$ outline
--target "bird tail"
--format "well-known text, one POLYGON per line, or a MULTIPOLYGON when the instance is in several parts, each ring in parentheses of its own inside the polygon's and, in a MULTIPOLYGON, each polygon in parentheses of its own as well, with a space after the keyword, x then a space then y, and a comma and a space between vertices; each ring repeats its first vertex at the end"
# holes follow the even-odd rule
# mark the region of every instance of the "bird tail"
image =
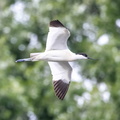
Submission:
POLYGON ((36 57, 36 56, 40 54, 41 53, 30 53, 30 58, 36 57))
POLYGON ((17 62, 21 62, 32 61, 32 59, 30 58, 25 58, 23 59, 19 59, 15 61, 17 62))
POLYGON ((38 61, 41 53, 30 53, 31 62, 32 61, 38 61))
POLYGON ((19 59, 15 61, 17 62, 21 62, 32 61, 38 61, 40 56, 39 57, 40 53, 30 53, 30 58, 19 59))

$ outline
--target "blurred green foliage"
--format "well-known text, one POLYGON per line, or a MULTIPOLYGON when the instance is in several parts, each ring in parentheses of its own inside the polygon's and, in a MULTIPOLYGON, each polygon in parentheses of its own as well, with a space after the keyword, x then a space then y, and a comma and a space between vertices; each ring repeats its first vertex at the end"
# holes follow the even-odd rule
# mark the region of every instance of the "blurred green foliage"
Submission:
POLYGON ((0 57, 0 120, 67 120, 65 119, 74 120, 120 120, 120 50, 120 0, 114 0, 116 1, 108 0, 65 0, 58 0, 54 1, 46 0, 5 0, 0 2, 0 57), (78 65, 79 73, 83 80, 78 82, 74 81, 72 82, 69 90, 64 101, 61 101, 56 98, 54 94, 49 66, 44 61, 29 63, 31 62, 23 63, 15 63, 16 59, 28 57, 30 52, 35 52, 44 51, 48 29, 49 22, 54 19, 59 19, 71 32, 71 36, 68 42, 68 45, 71 50, 75 52, 85 52, 90 56, 94 58, 98 58, 98 61, 92 61, 88 60, 75 62, 76 65, 78 65), (79 65, 81 66, 79 69, 79 65))

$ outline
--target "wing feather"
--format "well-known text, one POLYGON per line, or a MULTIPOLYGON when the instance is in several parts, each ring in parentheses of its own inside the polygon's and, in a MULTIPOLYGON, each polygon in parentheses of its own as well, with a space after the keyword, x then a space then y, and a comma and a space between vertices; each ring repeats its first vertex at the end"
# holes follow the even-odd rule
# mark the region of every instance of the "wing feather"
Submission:
POLYGON ((70 35, 70 33, 68 29, 64 27, 64 26, 60 21, 56 20, 52 21, 51 20, 48 34, 46 45, 46 51, 51 50, 55 50, 68 49, 67 45, 67 41, 70 35))
POLYGON ((55 94, 59 99, 63 100, 68 90, 71 78, 71 75, 72 69, 68 62, 48 62, 49 65, 53 76, 53 83, 55 94))
MULTIPOLYGON (((71 75, 72 69, 68 62, 63 62, 64 61, 60 62, 48 62, 49 65, 53 76, 53 82, 55 94, 59 99, 63 100, 68 90, 71 78, 71 75)), ((53 50, 59 50, 68 49, 67 45, 67 41, 70 35, 70 33, 68 29, 59 21, 57 20, 55 20, 50 22, 49 31, 46 44, 46 51, 53 50)))
POLYGON ((61 80, 57 80, 59 81, 53 81, 54 88, 55 94, 59 99, 63 100, 68 90, 69 84, 65 83, 61 80), (56 85, 57 85, 57 86, 56 87, 56 85))

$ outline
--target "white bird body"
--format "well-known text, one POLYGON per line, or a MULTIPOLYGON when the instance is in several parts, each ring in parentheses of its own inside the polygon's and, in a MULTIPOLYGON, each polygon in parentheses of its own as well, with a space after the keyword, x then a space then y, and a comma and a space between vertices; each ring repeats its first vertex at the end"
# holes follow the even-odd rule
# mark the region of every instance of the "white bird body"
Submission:
POLYGON ((70 62, 78 59, 83 59, 83 58, 82 54, 80 57, 80 55, 76 55, 76 54, 67 49, 65 50, 54 50, 46 51, 42 53, 31 53, 30 56, 32 60, 33 61, 37 61, 41 60, 50 61, 56 62, 61 61, 66 61, 70 62))
POLYGON ((69 64, 68 62, 80 59, 91 59, 85 54, 76 54, 70 51, 67 46, 67 41, 70 35, 70 33, 68 29, 59 21, 57 20, 53 20, 55 21, 51 21, 50 24, 47 40, 46 44, 46 48, 45 52, 39 53, 32 53, 30 54, 30 58, 22 59, 17 60, 16 62, 33 61, 38 61, 42 60, 47 61, 50 67, 52 75, 53 75, 53 80, 54 90, 56 95, 59 99, 63 100, 66 94, 71 80, 71 76, 72 68, 69 64))

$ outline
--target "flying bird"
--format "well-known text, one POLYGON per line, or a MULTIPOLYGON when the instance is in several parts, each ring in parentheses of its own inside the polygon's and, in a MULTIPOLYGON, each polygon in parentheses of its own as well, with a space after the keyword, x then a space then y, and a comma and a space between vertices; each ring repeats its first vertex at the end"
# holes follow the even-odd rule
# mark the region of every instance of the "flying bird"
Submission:
POLYGON ((81 59, 93 59, 89 57, 88 56, 88 55, 84 53, 77 54, 70 51, 67 45, 67 41, 70 36, 70 33, 68 29, 58 20, 54 20, 50 22, 49 26, 49 30, 47 38, 46 47, 45 51, 44 52, 36 53, 30 53, 30 58, 20 59, 16 60, 16 62, 34 61, 38 61, 42 60, 47 61, 50 67, 53 78, 53 83, 55 94, 60 100, 63 100, 68 90, 70 84, 71 78, 72 68, 69 63, 71 61, 73 61, 81 59))

